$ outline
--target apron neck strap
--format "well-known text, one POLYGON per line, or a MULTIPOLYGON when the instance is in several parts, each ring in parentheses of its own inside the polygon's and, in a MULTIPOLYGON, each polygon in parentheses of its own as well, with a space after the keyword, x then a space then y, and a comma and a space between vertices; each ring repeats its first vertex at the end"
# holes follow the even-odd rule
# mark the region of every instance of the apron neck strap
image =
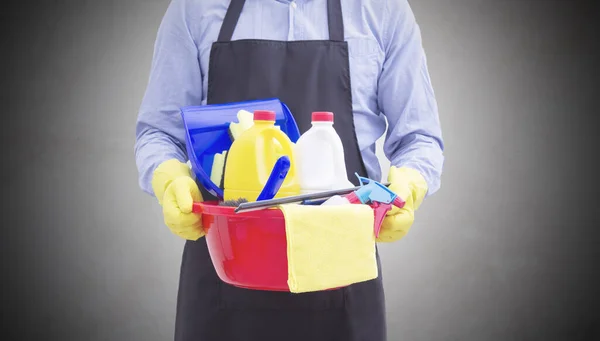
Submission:
POLYGON ((329 35, 331 41, 344 41, 344 28, 342 12, 341 4, 341 0, 327 0, 328 19, 329 35))
MULTIPOLYGON (((341 0, 327 0, 328 21, 329 35, 329 39, 333 41, 344 41, 344 29, 341 5, 341 0)), ((223 42, 231 41, 232 37, 243 7, 245 3, 245 0, 231 0, 220 30, 218 38, 218 41, 223 42)))

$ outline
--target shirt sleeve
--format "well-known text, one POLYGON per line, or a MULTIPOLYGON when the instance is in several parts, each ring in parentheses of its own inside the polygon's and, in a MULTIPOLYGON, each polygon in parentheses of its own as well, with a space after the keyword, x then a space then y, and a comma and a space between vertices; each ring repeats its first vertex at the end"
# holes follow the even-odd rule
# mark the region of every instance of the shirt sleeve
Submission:
POLYGON ((165 160, 175 158, 183 162, 187 162, 187 154, 185 150, 185 134, 182 119, 180 113, 180 108, 188 105, 200 105, 202 96, 202 79, 198 57, 198 50, 190 31, 186 14, 186 0, 173 0, 169 5, 159 27, 154 49, 153 57, 148 84, 139 111, 136 126, 135 156, 139 175, 139 184, 143 191, 154 196, 151 186, 151 180, 154 169, 165 160))
POLYGON ((388 0, 387 13, 384 29, 385 58, 378 85, 378 105, 388 122, 388 128, 383 151, 393 166, 404 166, 416 169, 423 175, 429 187, 428 196, 439 190, 442 168, 444 160, 443 151, 444 147, 442 137, 437 105, 427 66, 426 56, 422 44, 420 30, 407 0, 388 0))

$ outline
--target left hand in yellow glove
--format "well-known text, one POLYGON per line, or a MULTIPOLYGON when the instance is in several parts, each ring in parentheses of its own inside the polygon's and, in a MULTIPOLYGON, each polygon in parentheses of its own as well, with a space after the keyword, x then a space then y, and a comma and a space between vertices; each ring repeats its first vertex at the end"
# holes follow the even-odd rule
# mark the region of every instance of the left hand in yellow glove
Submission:
POLYGON ((191 176, 190 168, 185 164, 175 159, 170 159, 160 164, 154 171, 152 181, 152 185, 155 195, 163 209, 164 220, 166 224, 172 232, 182 238, 195 241, 204 236, 205 233, 202 227, 201 215, 192 212, 193 203, 202 201, 201 193, 196 183, 191 176))
POLYGON ((388 214, 384 220, 377 241, 380 242, 391 242, 399 240, 407 234, 414 221, 414 213, 421 204, 428 190, 427 183, 421 174, 417 171, 411 168, 405 167, 391 167, 388 177, 388 181, 390 184, 389 189, 399 196, 405 203, 404 208, 398 208, 394 207, 388 214))

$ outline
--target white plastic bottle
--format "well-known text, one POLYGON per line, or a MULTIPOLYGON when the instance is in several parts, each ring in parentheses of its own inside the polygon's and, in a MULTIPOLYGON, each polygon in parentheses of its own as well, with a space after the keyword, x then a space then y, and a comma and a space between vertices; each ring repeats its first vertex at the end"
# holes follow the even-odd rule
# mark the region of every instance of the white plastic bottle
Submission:
POLYGON ((303 194, 332 190, 342 189, 354 187, 347 177, 343 147, 341 139, 333 127, 334 115, 330 112, 312 112, 312 127, 299 138, 295 146, 298 176, 301 190, 303 194))

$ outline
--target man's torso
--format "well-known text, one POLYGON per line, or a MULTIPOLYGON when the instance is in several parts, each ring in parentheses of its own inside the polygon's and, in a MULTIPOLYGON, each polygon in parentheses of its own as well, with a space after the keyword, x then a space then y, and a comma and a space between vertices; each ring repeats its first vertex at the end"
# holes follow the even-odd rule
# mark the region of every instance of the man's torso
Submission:
MULTIPOLYGON (((383 35, 386 10, 386 0, 357 1, 353 0, 342 0, 342 8, 346 40, 349 46, 350 67, 353 113, 358 141, 369 175, 376 176, 380 173, 379 164, 375 155, 375 141, 384 133, 386 126, 385 119, 378 115, 379 111, 377 103, 377 84, 385 56, 383 40, 383 35)), ((246 0, 243 10, 231 40, 248 39, 258 39, 288 41, 297 40, 325 40, 329 38, 327 14, 327 0, 297 0, 293 2, 285 0, 246 0)), ((197 46, 203 84, 202 104, 206 104, 207 97, 209 57, 212 44, 216 40, 230 0, 189 0, 185 20, 197 46)))

